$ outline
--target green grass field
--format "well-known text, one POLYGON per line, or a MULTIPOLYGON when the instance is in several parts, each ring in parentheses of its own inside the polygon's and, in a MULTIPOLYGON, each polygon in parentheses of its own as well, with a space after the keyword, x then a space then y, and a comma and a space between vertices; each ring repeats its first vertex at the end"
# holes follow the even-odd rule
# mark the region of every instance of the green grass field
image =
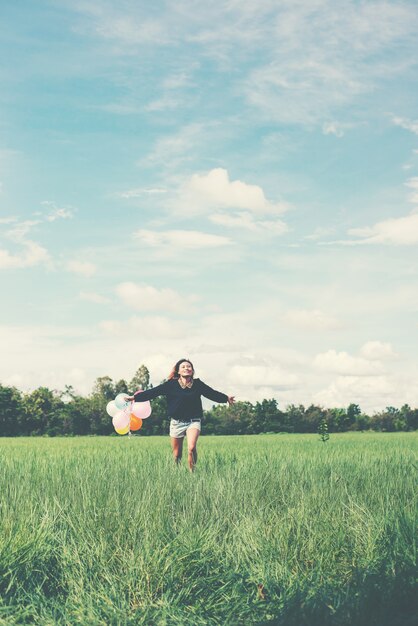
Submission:
POLYGON ((415 540, 418 434, 354 434, 333 435, 325 444, 315 435, 271 435, 200 438, 197 472, 188 473, 186 458, 178 469, 172 463, 168 438, 121 437, 58 439, 0 439, 0 624, 160 625, 247 624, 390 626, 417 624, 415 540))

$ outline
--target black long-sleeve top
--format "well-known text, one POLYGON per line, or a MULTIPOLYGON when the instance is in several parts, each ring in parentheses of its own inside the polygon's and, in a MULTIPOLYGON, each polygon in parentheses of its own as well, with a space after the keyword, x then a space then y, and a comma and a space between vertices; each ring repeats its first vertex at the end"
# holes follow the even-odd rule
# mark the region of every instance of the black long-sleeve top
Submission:
POLYGON ((167 400, 167 411, 168 417, 179 420, 186 421, 203 417, 203 413, 201 395, 215 402, 225 403, 229 400, 227 395, 213 389, 204 383, 198 378, 192 380, 194 381, 192 387, 182 388, 176 379, 169 380, 151 389, 144 391, 135 393, 134 398, 135 402, 142 402, 150 400, 162 395, 166 396, 167 400))

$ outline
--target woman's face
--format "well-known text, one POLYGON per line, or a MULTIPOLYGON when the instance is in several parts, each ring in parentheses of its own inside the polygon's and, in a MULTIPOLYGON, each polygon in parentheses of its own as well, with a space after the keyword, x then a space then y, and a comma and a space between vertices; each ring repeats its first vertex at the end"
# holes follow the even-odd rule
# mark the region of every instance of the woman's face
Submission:
POLYGON ((179 366, 178 370, 180 376, 192 376, 193 374, 193 369, 191 365, 188 361, 183 361, 179 366))

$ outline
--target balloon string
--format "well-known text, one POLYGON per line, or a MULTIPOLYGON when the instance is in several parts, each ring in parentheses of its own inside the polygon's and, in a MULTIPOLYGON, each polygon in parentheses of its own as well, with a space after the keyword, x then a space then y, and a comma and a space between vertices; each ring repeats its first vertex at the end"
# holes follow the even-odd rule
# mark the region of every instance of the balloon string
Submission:
MULTIPOLYGON (((130 414, 132 414, 132 408, 134 401, 131 401, 130 404, 130 414)), ((131 438, 132 434, 130 427, 129 430, 128 438, 131 438)), ((129 422, 129 428, 130 426, 130 420, 129 422)))

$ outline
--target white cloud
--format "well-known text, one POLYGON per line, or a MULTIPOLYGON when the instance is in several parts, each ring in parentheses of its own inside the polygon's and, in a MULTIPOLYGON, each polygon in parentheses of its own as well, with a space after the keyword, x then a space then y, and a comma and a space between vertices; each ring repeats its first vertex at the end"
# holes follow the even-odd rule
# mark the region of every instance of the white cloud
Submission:
POLYGON ((381 409, 394 401, 397 406, 404 395, 395 381, 393 377, 381 375, 373 376, 360 376, 352 375, 350 376, 339 376, 327 387, 314 395, 315 402, 328 407, 339 406, 346 406, 353 402, 359 404, 362 409, 367 411, 381 409))
POLYGON ((291 326, 304 330, 334 330, 342 328, 341 322, 336 318, 319 310, 316 309, 312 310, 293 310, 289 311, 283 315, 283 321, 291 326))
POLYGON ((182 99, 177 97, 173 97, 171 94, 167 94, 162 97, 156 100, 150 102, 144 106, 144 110, 148 112, 163 111, 168 110, 175 109, 183 105, 183 109, 187 103, 182 99))
POLYGON ((99 323, 99 328, 106 333, 114 335, 119 335, 123 334, 123 330, 124 326, 123 322, 116 320, 104 320, 99 323))
POLYGON ((338 352, 334 350, 330 350, 326 352, 318 354, 314 359, 313 364, 319 370, 338 374, 346 376, 369 376, 381 374, 383 369, 381 362, 376 360, 372 361, 364 358, 352 356, 344 351, 338 352))
POLYGON ((221 345, 217 344, 211 344, 201 343, 203 344, 188 347, 187 351, 200 354, 225 354, 223 353, 231 354, 235 352, 242 352, 245 347, 244 345, 224 344, 221 345))
MULTIPOLYGON (((183 71, 172 74, 165 78, 163 82, 163 88, 169 90, 176 90, 185 86, 190 86, 192 83, 192 74, 190 70, 186 72, 187 71, 183 71)), ((197 69, 200 65, 196 62, 191 65, 190 69, 197 69)))
POLYGON ((82 300, 95 303, 98 304, 105 304, 110 302, 109 298, 106 297, 100 294, 93 292, 80 292, 79 297, 82 300))
MULTIPOLYGON (((33 228, 40 225, 45 221, 54 221, 59 218, 73 217, 71 213, 65 209, 59 209, 55 207, 53 212, 42 219, 20 221, 15 217, 6 217, 1 219, 0 223, 13 225, 10 229, 2 233, 5 238, 13 243, 13 251, 4 248, 0 248, 0 269, 19 269, 36 266, 42 264, 52 265, 52 261, 48 250, 39 243, 28 238, 28 235, 33 228)), ((42 203, 50 205, 52 203, 42 203)))
POLYGON ((317 240, 330 235, 334 233, 336 229, 329 227, 316 227, 313 232, 309 235, 304 236, 304 239, 309 240, 317 240))
POLYGON ((47 221, 52 222, 58 219, 68 219, 73 217, 73 213, 71 210, 67 209, 61 208, 49 214, 46 218, 47 221))
MULTIPOLYGON (((88 331, 79 327, 62 327, 47 325, 24 325, 20 326, 16 325, 0 325, 0 343, 9 354, 10 352, 10 358, 15 357, 18 363, 31 354, 38 355, 42 352, 42 348, 51 349, 55 350, 58 345, 68 339, 73 343, 75 339, 80 340, 88 335, 88 331)), ((36 369, 36 362, 37 356, 34 356, 34 360, 32 364, 36 369)), ((7 366, 6 361, 3 365, 7 366)))
POLYGON ((66 262, 66 267, 67 271, 74 273, 79 274, 86 277, 92 277, 96 273, 97 269, 94 264, 89 262, 76 260, 66 262))
POLYGON ((141 112, 141 108, 136 103, 124 102, 111 102, 101 105, 96 105, 91 108, 104 111, 113 114, 122 116, 126 116, 134 114, 138 114, 141 112))
POLYGON ((39 223, 37 220, 28 220, 21 222, 14 218, 5 218, 5 223, 13 224, 13 228, 3 233, 7 239, 13 242, 15 248, 17 248, 17 252, 11 252, 5 248, 0 249, 0 269, 21 269, 34 266, 41 264, 50 264, 50 256, 47 250, 38 243, 27 238, 27 235, 33 227, 39 223))
MULTIPOLYGON (((71 9, 79 12, 84 15, 84 20, 75 28, 83 32, 91 31, 98 36, 110 41, 125 45, 124 54, 132 54, 132 50, 139 46, 150 44, 167 45, 171 40, 170 32, 163 20, 152 18, 145 12, 140 10, 136 4, 126 3, 122 9, 109 3, 97 2, 93 0, 83 1, 75 0, 68 5, 71 9)), ((112 51, 117 54, 123 53, 117 48, 112 51)))
POLYGON ((46 215, 44 219, 49 222, 53 222, 59 219, 68 219, 73 218, 74 214, 73 209, 69 207, 58 207, 54 202, 50 201, 44 201, 40 203, 51 211, 46 215))
POLYGON ((209 211, 215 209, 241 209, 261 214, 280 214, 289 208, 285 202, 270 202, 266 197, 261 187, 238 180, 230 181, 227 169, 217 168, 205 174, 194 174, 180 187, 177 204, 185 207, 193 213, 203 211, 209 211))
POLYGON ((216 124, 211 122, 204 125, 197 123, 193 123, 183 126, 176 132, 169 135, 158 138, 151 152, 137 162, 140 167, 147 166, 157 166, 175 170, 184 163, 193 160, 193 154, 195 150, 216 124))
POLYGON ((150 285, 138 284, 130 282, 125 282, 118 285, 116 289, 116 293, 123 303, 135 310, 142 311, 151 311, 174 312, 174 313, 191 311, 191 307, 194 301, 190 296, 184 297, 175 291, 169 288, 158 289, 150 285))
MULTIPOLYGON (((385 0, 357 3, 347 0, 321 0, 296 2, 265 0, 259 4, 245 0, 220 3, 192 2, 185 0, 168 3, 158 15, 151 16, 144 3, 127 0, 121 5, 109 2, 65 0, 71 10, 82 14, 76 30, 106 40, 105 57, 137 57, 147 48, 155 55, 160 54, 159 47, 166 46, 179 50, 181 44, 187 45, 189 62, 174 66, 174 79, 161 77, 160 92, 156 94, 155 105, 159 107, 166 102, 166 89, 179 86, 187 88, 190 73, 200 59, 212 59, 225 70, 234 69, 228 75, 232 80, 222 87, 227 92, 232 87, 235 97, 244 98, 271 119, 305 124, 318 123, 334 119, 335 111, 353 102, 357 96, 373 92, 390 77, 405 73, 414 64, 417 15, 413 2, 392 3, 385 0)), ((202 80, 207 78, 201 69, 202 80)), ((117 77, 120 81, 119 63, 117 77)))
POLYGON ((121 40, 126 44, 134 44, 157 43, 165 44, 170 41, 169 32, 159 20, 153 19, 144 19, 133 20, 131 16, 119 14, 115 11, 113 19, 107 21, 103 20, 98 26, 98 30, 99 34, 106 38, 112 39, 121 40))
POLYGON ((418 177, 413 177, 408 180, 405 184, 407 187, 413 190, 413 193, 409 195, 408 200, 412 203, 417 203, 418 205, 418 177))
POLYGON ((246 81, 246 90, 249 101, 260 109, 267 117, 290 123, 314 124, 331 117, 333 112, 347 105, 361 95, 371 91, 380 82, 386 80, 389 75, 403 73, 413 59, 406 60, 403 47, 408 41, 413 50, 413 35, 417 22, 416 13, 412 7, 395 5, 385 2, 364 3, 360 5, 347 1, 336 3, 326 0, 316 2, 290 3, 281 4, 275 16, 270 16, 268 34, 263 31, 271 46, 268 62, 255 68, 246 81), (392 50, 391 59, 382 56, 388 48, 392 50))
POLYGON ((411 132, 418 135, 418 120, 410 120, 406 118, 399 117, 395 117, 394 116, 393 121, 394 124, 411 132))
POLYGON ((358 241, 351 241, 341 242, 349 245, 362 244, 380 244, 403 245, 413 245, 418 243, 418 213, 413 213, 405 217, 388 219, 369 227, 350 229, 347 234, 360 238, 358 241))
POLYGON ((322 125, 322 130, 323 134, 328 135, 334 135, 339 138, 340 138, 344 135, 344 131, 346 127, 342 124, 334 121, 335 122, 327 122, 322 125))
POLYGON ((10 253, 8 250, 0 249, 0 269, 20 269, 35 266, 41 264, 50 262, 50 256, 47 250, 36 242, 30 240, 20 241, 23 248, 20 253, 10 253))
POLYGON ((74 384, 78 385, 83 383, 86 379, 86 374, 87 374, 85 370, 79 367, 75 367, 68 371, 68 381, 70 384, 74 384))
POLYGON ((115 194, 116 196, 121 198, 128 199, 140 197, 146 195, 158 195, 167 193, 167 189, 157 188, 137 188, 115 194))
POLYGON ((398 356, 393 349, 391 344, 387 342, 375 341, 368 341, 361 347, 360 352, 360 356, 368 360, 394 359, 398 356))
POLYGON ((98 325, 104 332, 110 335, 122 337, 134 334, 139 337, 143 335, 160 338, 172 338, 174 334, 178 338, 187 336, 187 322, 179 320, 173 320, 167 317, 161 316, 145 316, 141 317, 135 316, 123 321, 115 320, 104 320, 98 325))
POLYGON ((272 235, 279 235, 283 234, 289 230, 287 225, 281 219, 271 220, 256 220, 251 213, 243 212, 230 214, 218 213, 209 216, 210 221, 221 226, 224 226, 228 228, 236 228, 249 231, 255 233, 259 233, 265 236, 272 235))
MULTIPOLYGON (((418 213, 415 208, 411 214, 401 217, 387 219, 370 226, 349 229, 348 234, 358 239, 351 239, 327 242, 320 242, 320 245, 340 244, 350 246, 360 245, 379 244, 406 246, 413 245, 418 243, 418 213)), ((418 177, 411 177, 404 185, 413 191, 408 197, 408 201, 414 204, 418 204, 418 177)))
POLYGON ((26 241, 26 236, 32 229, 32 228, 40 223, 39 220, 27 220, 20 222, 17 220, 13 220, 14 227, 6 232, 5 235, 7 238, 15 243, 20 243, 25 244, 27 240, 26 241))
POLYGON ((2 384, 9 386, 20 388, 21 390, 25 383, 24 377, 22 375, 18 374, 12 374, 2 379, 2 384))
MULTIPOLYGON (((372 375, 358 374, 337 376, 335 381, 329 380, 328 371, 312 367, 312 357, 293 348, 277 347, 281 340, 273 341, 277 330, 277 318, 268 317, 265 306, 251 312, 247 309, 231 314, 219 314, 206 317, 199 311, 193 311, 193 302, 186 301, 181 316, 173 316, 165 305, 174 295, 165 293, 153 304, 163 306, 155 314, 145 311, 143 315, 124 316, 131 306, 120 297, 118 309, 122 316, 81 328, 43 327, 0 327, 0 342, 8 358, 0 368, 0 380, 11 379, 21 388, 35 387, 41 385, 63 389, 64 384, 73 383, 79 392, 89 393, 96 376, 108 374, 115 380, 122 378, 129 380, 140 363, 145 363, 150 370, 153 384, 158 384, 169 372, 173 363, 180 357, 188 357, 194 362, 198 376, 215 388, 244 400, 253 402, 267 398, 276 398, 282 408, 288 403, 302 403, 308 406, 312 401, 335 407, 358 401, 365 411, 371 407, 382 408, 388 404, 399 406, 405 402, 416 403, 418 373, 408 366, 402 371, 403 361, 389 364, 394 371, 387 376, 378 365, 379 372, 372 375), (268 337, 271 342, 267 347, 260 339, 268 337), (82 368, 84 375, 74 372, 82 368)), ((378 356, 378 352, 365 344, 368 356, 378 356)), ((389 363, 388 351, 381 347, 380 355, 389 363)), ((349 362, 351 371, 357 370, 358 362, 349 362)), ((130 296, 136 297, 136 293, 129 286, 130 296)), ((368 367, 376 363, 369 360, 368 367)))
POLYGON ((281 368, 268 365, 255 365, 250 364, 246 365, 233 365, 230 369, 228 375, 228 384, 231 385, 254 387, 272 387, 277 390, 280 389, 287 389, 295 386, 299 380, 297 376, 288 372, 281 368))
POLYGON ((133 236, 140 240, 142 244, 163 249, 176 248, 180 250, 185 249, 217 248, 235 243, 227 237, 198 231, 188 230, 152 231, 150 230, 140 229, 133 236))

